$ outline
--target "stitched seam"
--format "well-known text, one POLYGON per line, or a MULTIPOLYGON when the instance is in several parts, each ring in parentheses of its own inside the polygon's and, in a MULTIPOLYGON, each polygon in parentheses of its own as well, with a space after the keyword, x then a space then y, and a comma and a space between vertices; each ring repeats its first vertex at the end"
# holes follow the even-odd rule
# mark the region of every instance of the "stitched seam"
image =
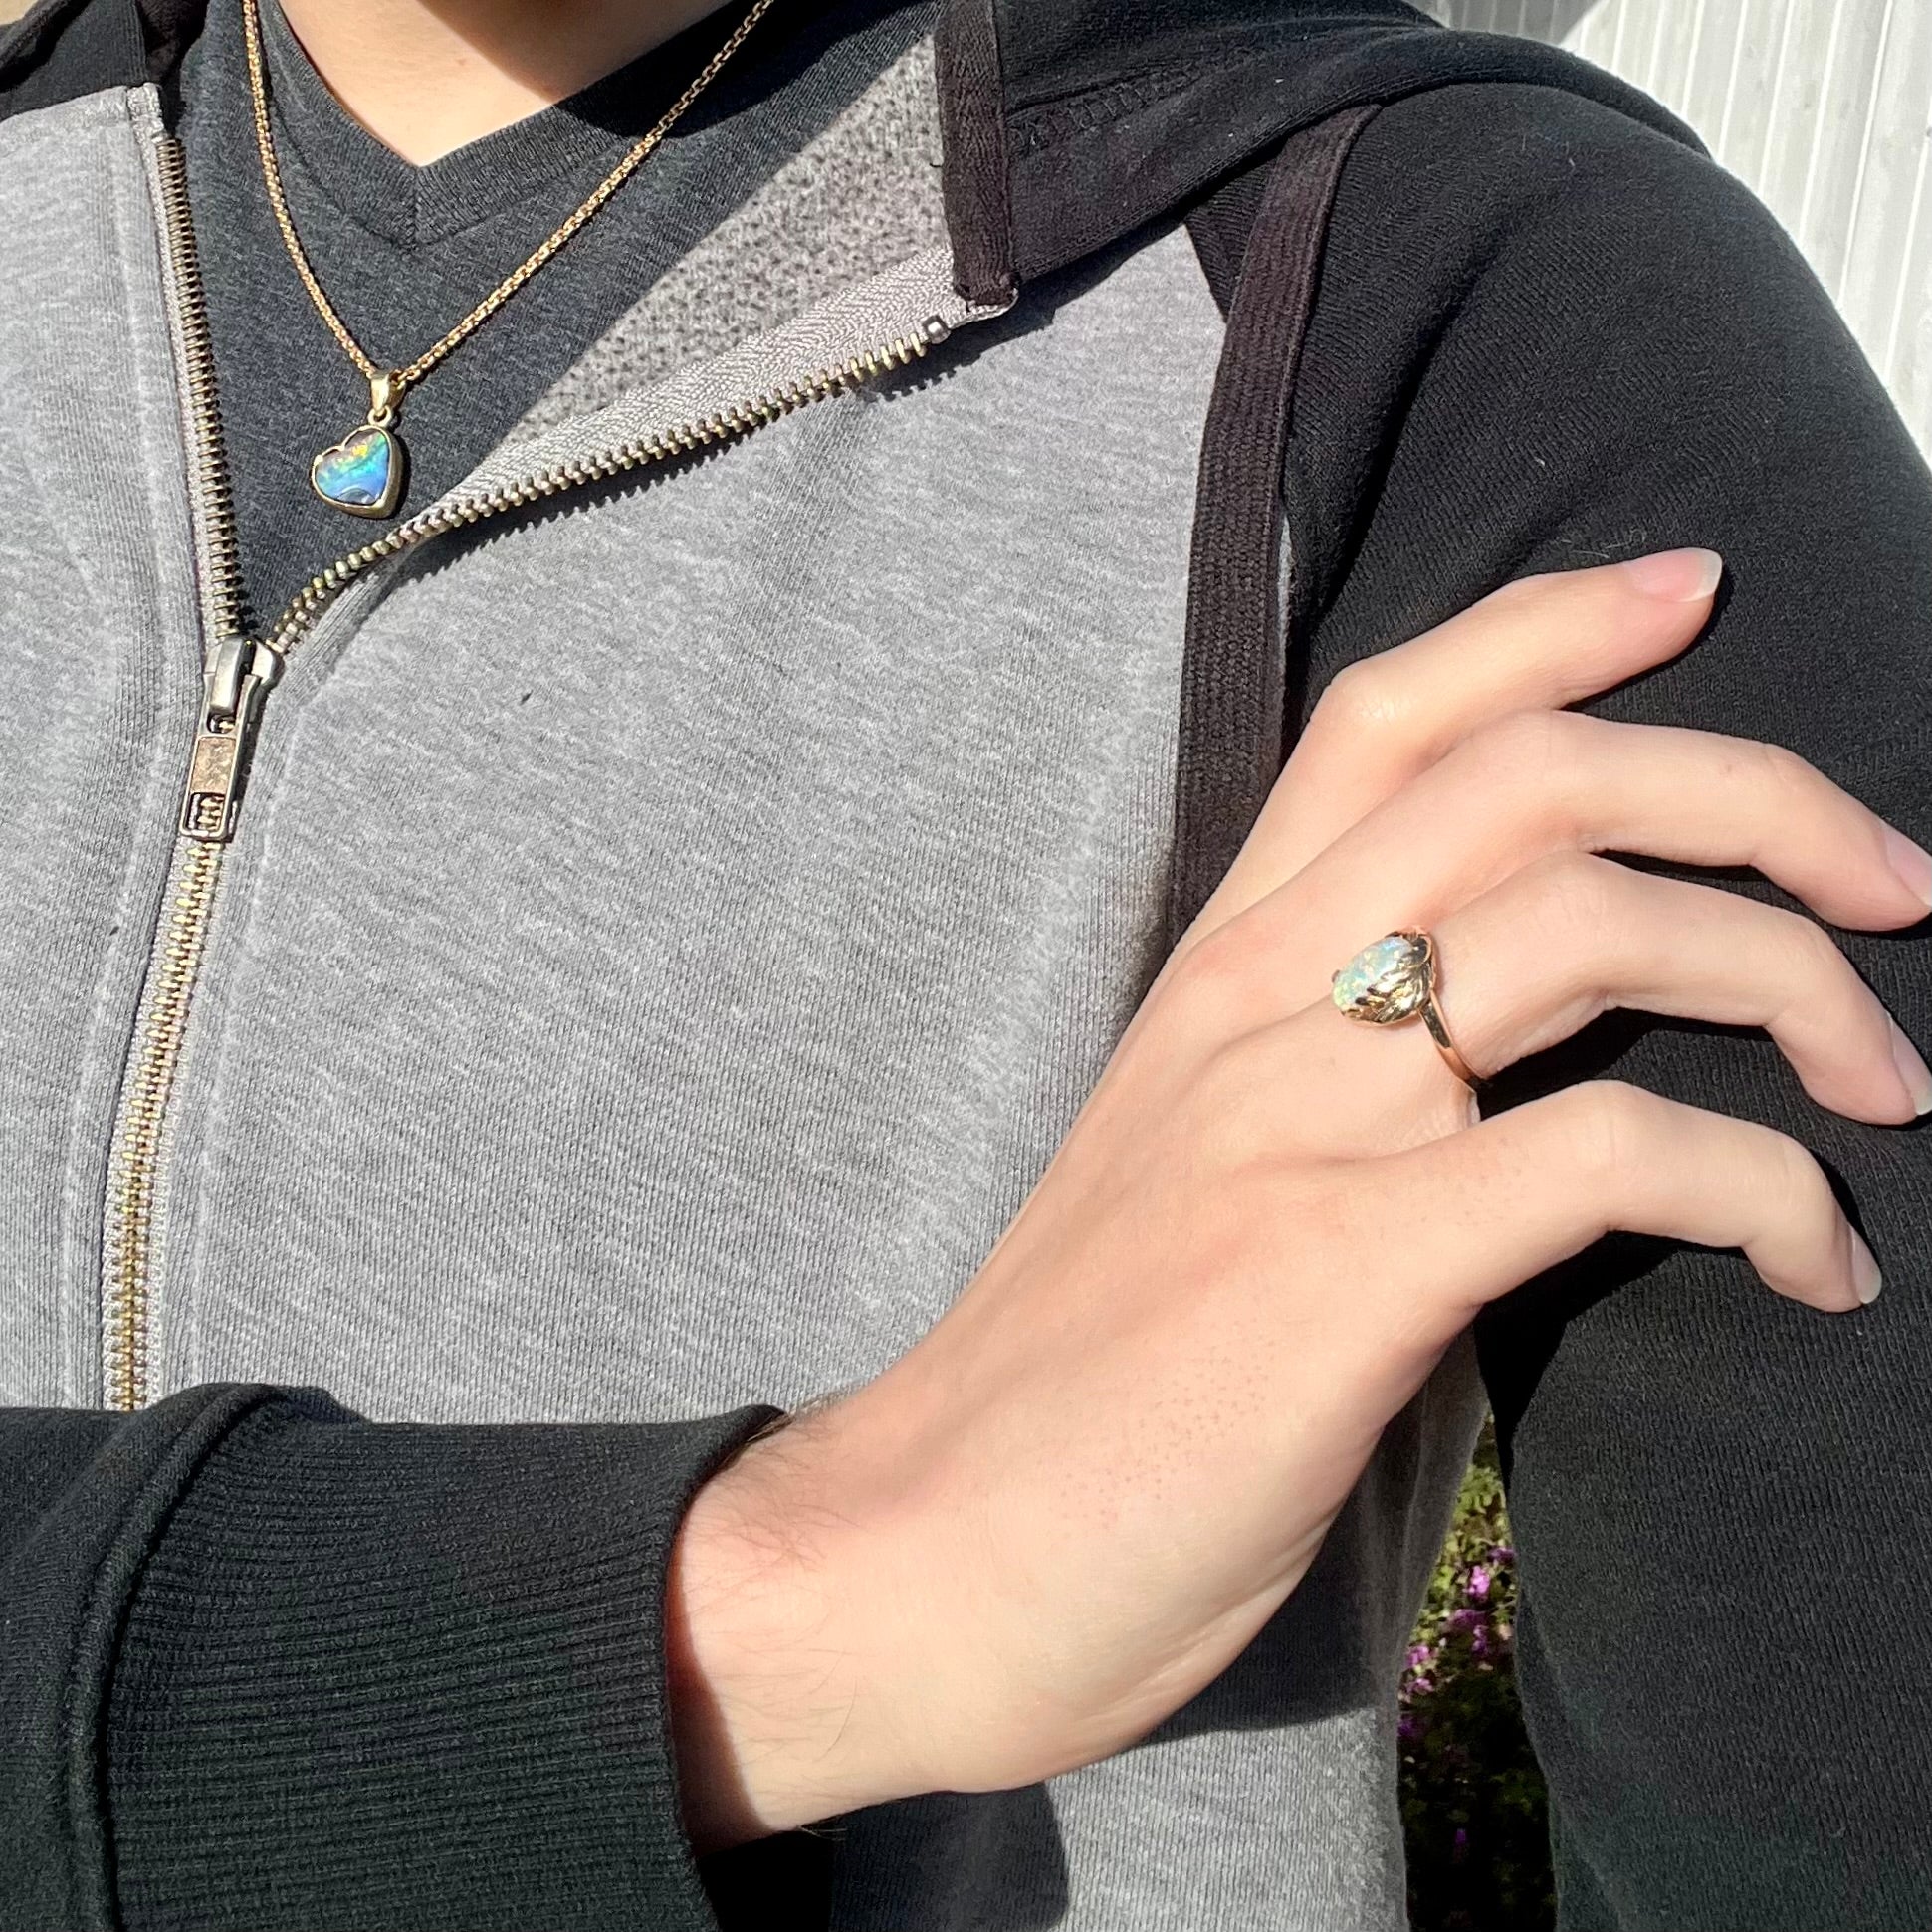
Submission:
POLYGON ((1217 38, 1211 56, 1166 63, 1112 81, 1100 88, 1076 90, 1031 104, 1008 116, 1009 138, 1016 153, 1036 152, 1112 124, 1181 93, 1201 77, 1282 53, 1278 31, 1217 38))
POLYGON ((1066 100, 1046 103, 1020 112, 1010 124, 1015 153, 1032 154, 1111 125, 1188 89, 1209 67, 1202 61, 1118 80, 1099 90, 1066 100))

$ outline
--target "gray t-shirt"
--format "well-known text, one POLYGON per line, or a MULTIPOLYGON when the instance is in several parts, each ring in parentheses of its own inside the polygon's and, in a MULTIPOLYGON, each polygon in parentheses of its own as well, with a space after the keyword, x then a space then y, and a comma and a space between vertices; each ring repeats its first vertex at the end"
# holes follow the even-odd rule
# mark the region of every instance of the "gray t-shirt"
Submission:
MULTIPOLYGON (((760 25, 672 135, 566 248, 405 399, 396 428, 407 453, 406 489, 389 520, 354 517, 321 500, 310 487, 311 458, 360 425, 370 409, 369 386, 318 316, 286 251, 269 205, 254 135, 239 0, 218 0, 184 69, 181 129, 208 303, 250 628, 263 628, 315 573, 458 483, 651 285, 828 123, 930 27, 933 0, 850 0, 831 8, 779 7, 760 25), (681 138, 704 128, 730 130, 695 156, 681 138)), ((265 48, 280 168, 298 232, 322 285, 364 350, 384 368, 405 364, 433 343, 562 221, 703 68, 741 14, 723 10, 568 101, 417 168, 355 122, 311 64, 274 0, 261 0, 265 48)))

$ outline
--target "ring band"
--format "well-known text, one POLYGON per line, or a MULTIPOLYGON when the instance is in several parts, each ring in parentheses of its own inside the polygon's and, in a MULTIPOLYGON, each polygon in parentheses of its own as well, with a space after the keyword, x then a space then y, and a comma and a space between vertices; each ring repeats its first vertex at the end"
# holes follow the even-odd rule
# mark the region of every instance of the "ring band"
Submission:
POLYGON ((1436 1048, 1455 1077, 1474 1092, 1484 1085, 1454 1043, 1437 997, 1438 954, 1432 935, 1420 930, 1403 930, 1392 933, 1363 950, 1333 976, 1333 1003, 1346 1017, 1358 1022, 1388 1026, 1420 1016, 1436 1048))

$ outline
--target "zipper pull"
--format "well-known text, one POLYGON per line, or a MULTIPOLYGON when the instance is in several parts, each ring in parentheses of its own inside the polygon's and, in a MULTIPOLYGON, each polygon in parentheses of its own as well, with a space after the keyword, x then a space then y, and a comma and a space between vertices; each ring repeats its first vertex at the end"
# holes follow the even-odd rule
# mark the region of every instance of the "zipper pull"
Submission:
POLYGON ((209 665, 180 821, 181 833, 206 843, 225 843, 232 839, 248 758, 265 697, 281 675, 283 658, 268 645, 234 637, 219 644, 209 665))

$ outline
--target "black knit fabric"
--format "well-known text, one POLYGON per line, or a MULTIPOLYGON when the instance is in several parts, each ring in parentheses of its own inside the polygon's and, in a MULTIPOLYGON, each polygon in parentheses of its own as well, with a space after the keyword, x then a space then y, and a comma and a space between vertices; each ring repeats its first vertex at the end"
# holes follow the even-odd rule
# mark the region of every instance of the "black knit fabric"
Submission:
MULTIPOLYGON (((1299 359, 1313 308, 1334 197, 1349 151, 1377 109, 1357 107, 1296 135, 1270 168, 1227 313, 1227 339, 1203 436, 1190 567, 1175 813, 1175 853, 1167 905, 1167 943, 1175 946, 1230 867, 1258 817, 1283 760, 1287 658, 1280 596, 1284 510, 1280 489, 1299 359)), ((1214 250, 1202 257, 1212 283, 1214 250)))
POLYGON ((0 1926, 317 1932, 653 1927, 654 1932, 715 1932, 716 1920, 681 1829, 663 1677, 663 1589, 671 1541, 692 1490, 771 1412, 758 1409, 686 1426, 447 1427, 366 1424, 314 1394, 215 1389, 190 1391, 133 1419, 0 1413, 0 1494, 36 1513, 0 1572, 0 1601, 29 1619, 0 1656, 0 1708, 14 1742, 1 1769, 0 1926))
MULTIPOLYGON (((1296 398, 1287 481, 1308 701, 1345 665, 1418 633, 1514 576, 1698 543, 1724 552, 1732 575, 1713 633, 1682 659, 1600 702, 1603 715, 1727 731, 1786 744, 1924 843, 1932 843, 1932 477, 1826 297, 1774 221, 1735 181, 1680 144, 1565 93, 1490 86, 1445 90, 1388 107, 1359 139, 1342 181, 1296 398)), ((1914 1662, 1932 1583, 1932 1134, 1862 1126, 1820 1110, 1765 1036, 1622 1014, 1517 1072, 1502 1100, 1606 1073, 1795 1134, 1835 1172, 1887 1274, 1870 1311, 1828 1320, 1766 1293, 1742 1259, 1627 1238, 1609 1242, 1495 1310, 1479 1327, 1485 1371, 1506 1438, 1525 1597, 1520 1655, 1534 1738, 1555 1794, 1565 1932, 1896 1932, 1931 1925, 1932 1692, 1914 1662)), ((1921 1049, 1932 1046, 1932 937, 1925 926, 1897 936, 1841 935, 1851 958, 1921 1049)))
POLYGON ((6 1932, 104 1932, 120 1925, 113 1898, 111 1831, 100 1780, 105 1713, 126 1601, 164 1517, 220 1438, 263 1399, 260 1391, 209 1389, 130 1417, 0 1409, 0 1515, 8 1524, 0 1576, 0 1927, 6 1932))
POLYGON ((936 42, 937 83, 947 158, 944 182, 957 288, 970 301, 991 305, 1011 300, 1017 286, 1012 267, 1011 217, 1008 196, 1009 161, 1000 92, 1001 80, 994 0, 957 0, 942 11, 936 42))

